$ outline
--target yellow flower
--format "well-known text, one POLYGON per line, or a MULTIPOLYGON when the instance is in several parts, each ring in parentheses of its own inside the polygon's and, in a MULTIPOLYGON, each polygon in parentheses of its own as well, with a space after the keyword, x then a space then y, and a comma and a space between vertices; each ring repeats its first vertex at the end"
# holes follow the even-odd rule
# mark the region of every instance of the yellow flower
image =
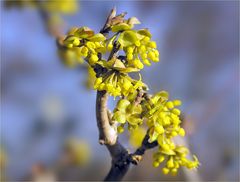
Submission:
POLYGON ((76 164, 77 165, 83 165, 87 164, 90 160, 91 154, 89 145, 84 141, 83 140, 79 140, 75 138, 70 138, 70 139, 66 141, 65 146, 65 150, 68 156, 69 155, 71 158, 72 162, 76 164))
MULTIPOLYGON (((62 52, 67 52, 72 51, 76 56, 75 60, 76 59, 87 59, 89 64, 92 66, 96 64, 97 63, 99 59, 98 57, 98 53, 104 53, 106 48, 105 47, 105 42, 106 38, 101 34, 100 33, 94 34, 94 31, 87 27, 83 27, 79 28, 73 27, 68 33, 66 37, 60 45, 60 48, 62 52)), ((67 62, 69 62, 64 56, 60 56, 67 62)))
POLYGON ((136 105, 132 102, 131 102, 127 99, 120 99, 117 104, 116 108, 114 110, 113 116, 113 120, 117 121, 117 122, 122 124, 124 126, 125 123, 128 123, 129 129, 135 129, 140 125, 142 124, 142 120, 141 115, 142 110, 141 105, 136 105))
POLYGON ((118 96, 127 96, 132 93, 136 91, 136 89, 141 88, 146 88, 146 86, 144 84, 141 80, 142 79, 138 80, 138 81, 131 78, 127 75, 123 73, 120 73, 116 71, 111 71, 104 74, 100 77, 98 78, 94 84, 94 89, 99 90, 105 90, 111 95, 115 97, 118 96))
POLYGON ((95 81, 96 79, 96 74, 91 66, 89 66, 87 67, 88 73, 86 83, 86 85, 88 89, 92 89, 95 81))
POLYGON ((161 163, 165 160, 167 159, 167 161, 164 168, 162 170, 164 174, 168 174, 170 171, 172 175, 176 175, 178 171, 179 167, 184 166, 190 169, 192 169, 197 168, 200 164, 196 156, 194 154, 193 157, 193 161, 187 159, 187 155, 189 152, 187 148, 183 146, 176 146, 173 150, 173 152, 172 153, 168 153, 164 152, 161 148, 158 149, 160 150, 155 153, 154 152, 153 158, 155 162, 161 163))
POLYGON ((145 129, 142 127, 137 127, 137 128, 130 131, 130 134, 129 141, 132 146, 136 148, 141 146, 141 145, 146 133, 146 129, 145 129))
POLYGON ((159 53, 156 48, 157 48, 156 42, 152 41, 151 40, 151 35, 149 31, 145 29, 144 29, 136 31, 137 30, 126 30, 121 33, 118 40, 126 54, 127 63, 129 66, 133 66, 139 69, 143 69, 143 63, 148 66, 152 65, 151 64, 149 60, 150 60, 154 62, 158 62, 159 60, 159 53))

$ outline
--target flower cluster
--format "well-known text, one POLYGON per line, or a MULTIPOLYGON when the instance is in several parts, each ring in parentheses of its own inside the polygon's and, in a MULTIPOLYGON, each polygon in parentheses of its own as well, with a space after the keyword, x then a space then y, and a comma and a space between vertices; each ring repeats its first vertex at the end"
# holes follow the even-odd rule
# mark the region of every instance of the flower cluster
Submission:
POLYGON ((143 64, 150 66, 151 64, 150 60, 154 62, 158 62, 159 60, 159 51, 158 53, 156 42, 152 41, 151 40, 151 33, 146 29, 135 30, 131 29, 133 28, 135 24, 140 24, 140 22, 136 17, 132 17, 127 20, 125 20, 118 22, 114 22, 111 28, 112 32, 117 32, 117 34, 110 39, 108 46, 109 50, 110 49, 114 46, 112 44, 114 39, 116 39, 116 37, 119 33, 118 43, 119 42, 126 55, 126 60, 127 58, 128 65, 133 66, 139 69, 143 69, 144 65, 143 64))
MULTIPOLYGON (((151 40, 151 34, 147 29, 133 30, 125 30, 119 29, 119 36, 117 40, 117 41, 120 45, 120 49, 124 51, 126 59, 126 66, 129 67, 134 67, 138 69, 142 69, 144 68, 144 64, 148 66, 152 65, 150 61, 157 62, 159 62, 159 53, 157 49, 156 50, 157 46, 156 42, 152 41, 151 40)), ((116 40, 117 34, 112 37, 112 38, 108 40, 107 45, 107 49, 112 51, 114 40, 116 40)))
POLYGON ((137 89, 146 89, 146 85, 140 80, 136 80, 131 78, 127 73, 134 72, 138 72, 144 67, 143 64, 150 65, 150 60, 155 62, 159 61, 159 54, 156 48, 156 43, 150 40, 151 36, 150 32, 146 29, 136 30, 132 29, 134 25, 140 23, 135 17, 132 17, 127 20, 123 20, 119 22, 113 22, 110 28, 114 35, 110 38, 105 37, 103 34, 99 33, 95 34, 94 31, 87 27, 77 28, 73 28, 69 31, 64 39, 60 43, 59 49, 60 55, 63 59, 65 64, 70 67, 74 67, 84 62, 84 59, 95 70, 96 74, 95 82, 93 88, 97 90, 106 90, 111 95, 115 97, 118 96, 127 96, 132 93, 137 89), (120 50, 123 50, 124 55, 120 55, 119 57, 111 55, 120 50), (108 71, 104 72, 99 71, 99 66, 100 68, 108 71), (108 55, 108 60, 103 58, 108 55))
MULTIPOLYGON (((94 34, 94 31, 87 27, 82 27, 80 28, 72 28, 68 33, 62 44, 66 51, 67 51, 71 50, 79 60, 81 60, 86 59, 91 66, 93 65, 99 60, 98 53, 104 53, 105 51, 105 47, 104 42, 106 38, 100 33, 94 34)), ((79 62, 82 63, 82 61, 79 62)))
POLYGON ((59 50, 66 63, 72 67, 84 62, 88 63, 91 80, 95 80, 93 84, 94 89, 100 91, 106 91, 110 96, 119 97, 117 104, 110 118, 117 126, 118 133, 123 133, 126 124, 130 133, 132 144, 137 138, 139 147, 144 136, 144 130, 141 130, 142 126, 147 125, 149 138, 149 143, 155 142, 158 146, 158 150, 154 155, 154 166, 158 167, 163 161, 167 162, 162 172, 165 174, 169 173, 176 174, 180 166, 185 166, 190 169, 198 167, 199 163, 195 155, 193 161, 187 159, 188 151, 184 146, 176 146, 172 137, 185 135, 185 130, 180 126, 181 122, 180 117, 181 112, 177 107, 181 105, 181 101, 177 100, 169 101, 168 93, 164 91, 158 93, 152 96, 147 95, 147 86, 142 82, 141 75, 139 80, 133 79, 129 73, 135 73, 144 68, 144 65, 150 66, 152 62, 159 62, 159 54, 156 42, 151 40, 151 34, 147 29, 133 30, 134 25, 140 23, 137 18, 133 17, 128 19, 124 19, 124 13, 116 16, 114 15, 108 19, 106 24, 100 33, 95 34, 94 31, 87 27, 77 28, 73 28, 69 31, 64 39, 60 43, 59 50), (110 38, 106 37, 108 33, 112 33, 110 38))
POLYGON ((124 99, 120 99, 118 102, 116 107, 114 111, 113 120, 117 121, 118 122, 122 124, 119 126, 118 127, 118 132, 121 133, 124 131, 124 126, 127 121, 128 125, 129 130, 135 129, 144 122, 142 121, 141 117, 142 109, 141 105, 137 105, 133 102, 128 101, 130 100, 124 99))
POLYGON ((159 60, 159 51, 158 53, 156 42, 152 41, 151 40, 151 36, 150 32, 146 29, 136 31, 134 30, 129 30, 124 32, 120 35, 119 40, 120 43, 123 47, 124 52, 125 50, 127 60, 129 65, 135 67, 139 69, 143 69, 144 67, 143 63, 144 64, 148 66, 152 65, 151 64, 150 60, 154 62, 158 62, 159 60), (131 42, 127 42, 125 41, 129 39, 133 39, 132 40, 131 42))
POLYGON ((174 108, 181 105, 181 100, 168 101, 168 92, 163 91, 156 94, 143 104, 143 108, 145 108, 144 118, 146 119, 147 124, 149 128, 149 142, 157 141, 159 146, 159 150, 154 156, 154 166, 158 167, 160 163, 166 159, 166 165, 163 169, 163 173, 166 174, 170 171, 173 175, 177 173, 179 166, 185 166, 190 169, 198 167, 199 163, 195 155, 194 157, 194 161, 188 160, 186 157, 188 153, 187 147, 180 146, 176 146, 172 140, 173 137, 178 136, 185 136, 185 130, 180 127, 181 120, 180 120, 179 116, 181 112, 178 108, 174 108))
POLYGON ((41 1, 37 0, 23 0, 13 1, 5 0, 5 5, 9 7, 10 6, 17 6, 22 7, 29 6, 27 7, 37 8, 46 11, 46 12, 55 13, 71 14, 76 12, 78 9, 78 4, 77 0, 60 0, 56 1, 50 0, 41 1))
POLYGON ((187 148, 183 146, 176 146, 175 148, 174 144, 171 148, 172 148, 172 152, 170 153, 166 153, 160 149, 159 150, 159 151, 153 154, 153 158, 154 160, 153 165, 154 167, 158 167, 159 165, 165 161, 165 167, 162 168, 162 172, 165 174, 168 174, 169 172, 173 175, 176 175, 178 171, 179 167, 184 166, 188 168, 189 169, 193 169, 198 167, 199 166, 199 162, 196 156, 194 154, 193 157, 193 161, 192 161, 186 158, 189 152, 187 148))
MULTIPOLYGON (((38 5, 42 6, 39 8, 42 8, 49 12, 54 12, 66 14, 71 14, 77 12, 78 8, 78 1, 76 0, 61 0, 57 1, 49 0, 44 0, 46 1, 41 2, 42 3, 38 5)), ((33 1, 37 1, 38 0, 31 0, 33 1)), ((37 2, 37 3, 38 4, 39 2, 37 2)))
POLYGON ((199 163, 196 157, 197 156, 193 156, 194 160, 192 161, 187 158, 188 150, 183 146, 176 146, 172 139, 173 137, 178 136, 185 136, 185 130, 179 126, 181 122, 179 116, 181 112, 176 107, 181 105, 181 100, 168 101, 168 93, 165 91, 161 91, 147 99, 143 99, 141 103, 136 105, 134 101, 138 95, 136 93, 132 94, 128 97, 119 100, 114 111, 113 119, 119 123, 118 130, 119 134, 123 132, 125 123, 128 123, 128 127, 130 132, 138 129, 138 126, 142 125, 144 120, 148 127, 149 142, 151 143, 157 141, 158 145, 158 151, 154 155, 154 167, 158 167, 165 159, 166 161, 166 165, 163 169, 164 174, 171 172, 173 175, 177 173, 179 166, 185 166, 190 169, 198 167, 199 163))
POLYGON ((64 150, 66 159, 71 160, 69 161, 75 164, 75 165, 79 165, 79 166, 87 164, 90 160, 90 156, 91 154, 89 145, 83 140, 81 140, 74 138, 69 138, 65 143, 64 150))
POLYGON ((120 73, 113 71, 112 72, 108 72, 104 74, 100 77, 96 78, 94 85, 94 89, 98 90, 100 91, 105 90, 111 95, 115 97, 117 96, 121 96, 122 95, 127 96, 131 93, 135 92, 136 90, 136 89, 145 87, 144 83, 140 80, 135 80, 123 73, 120 73))
MULTIPOLYGON (((150 138, 150 142, 157 140, 159 137, 159 142, 163 134, 168 138, 170 139, 175 136, 180 135, 184 137, 185 133, 184 129, 180 127, 180 123, 181 123, 179 116, 181 112, 178 108, 174 108, 181 105, 181 101, 180 100, 168 101, 168 93, 164 91, 163 91, 154 95, 150 100, 143 103, 143 107, 145 108, 144 118, 146 118, 146 120, 147 124, 150 129, 150 133, 149 134, 150 138)), ((166 143, 162 141, 158 143, 160 144, 159 145, 166 143)))

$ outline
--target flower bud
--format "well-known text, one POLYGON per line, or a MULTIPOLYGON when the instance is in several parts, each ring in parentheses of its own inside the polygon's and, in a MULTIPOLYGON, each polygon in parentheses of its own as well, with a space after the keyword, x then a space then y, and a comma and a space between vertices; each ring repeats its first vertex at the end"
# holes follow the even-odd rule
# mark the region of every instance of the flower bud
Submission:
POLYGON ((145 52, 141 54, 141 58, 143 59, 147 59, 147 55, 148 57, 147 52, 146 54, 145 52))
POLYGON ((139 53, 141 53, 141 54, 146 52, 146 46, 142 45, 139 47, 139 53))
POLYGON ((171 170, 171 174, 174 176, 176 176, 178 171, 176 168, 174 168, 171 170))
POLYGON ((120 100, 119 100, 117 104, 117 107, 120 111, 122 109, 123 110, 127 109, 125 108, 131 103, 126 99, 122 99, 120 100))
POLYGON ((94 85, 100 85, 98 84, 102 83, 102 77, 98 77, 95 81, 94 85))
POLYGON ((127 49, 127 53, 133 53, 133 47, 128 47, 127 49))
POLYGON ((172 111, 172 113, 177 114, 175 115, 180 115, 181 113, 182 112, 178 109, 174 108, 172 111))
POLYGON ((164 129, 163 126, 159 125, 158 125, 154 127, 155 131, 160 134, 164 133, 164 129))
POLYGON ((115 120, 119 122, 120 123, 125 123, 126 121, 126 117, 125 113, 118 111, 114 113, 113 118, 115 120))
POLYGON ((123 133, 124 132, 124 128, 123 125, 121 125, 117 127, 118 134, 119 133, 123 133))
POLYGON ((167 151, 171 150, 170 149, 169 145, 165 143, 166 144, 162 144, 161 146, 163 149, 163 150, 167 151))
POLYGON ((82 56, 83 54, 85 58, 86 57, 88 53, 88 48, 84 46, 84 48, 83 46, 81 50, 82 56))
POLYGON ((155 56, 154 52, 150 51, 149 53, 148 51, 148 58, 152 60, 156 59, 155 58, 155 56))
POLYGON ((185 130, 182 128, 180 128, 178 132, 180 136, 185 136, 185 130))
POLYGON ((160 155, 158 159, 158 162, 161 163, 165 160, 165 159, 164 155, 160 155))
POLYGON ((162 169, 163 174, 168 174, 169 173, 169 169, 165 167, 162 169))
POLYGON ((94 43, 89 41, 86 43, 86 46, 89 48, 95 49, 96 47, 94 43))
POLYGON ((139 59, 134 59, 133 62, 134 66, 139 69, 143 69, 144 65, 142 63, 139 59))
POLYGON ((143 59, 143 63, 148 66, 151 66, 151 64, 149 60, 147 59, 143 59))
POLYGON ((145 43, 149 42, 150 40, 150 38, 146 36, 147 37, 144 37, 142 41, 145 43))
POLYGON ((94 54, 93 53, 90 57, 89 61, 91 65, 95 64, 98 60, 98 56, 94 54))
POLYGON ((67 46, 65 47, 69 48, 73 48, 73 44, 71 43, 65 45, 67 46))
POLYGON ((135 44, 138 48, 141 44, 139 40, 135 42, 135 44))
POLYGON ((156 48, 157 47, 156 42, 152 41, 148 43, 148 46, 152 48, 156 48))
POLYGON ((127 55, 126 55, 128 60, 132 60, 133 58, 133 54, 131 53, 127 53, 127 55))
POLYGON ((174 108, 174 105, 172 101, 168 101, 166 104, 166 106, 169 110, 170 109, 174 108))
POLYGON ((176 131, 172 131, 171 134, 173 137, 178 135, 178 134, 176 131))
POLYGON ((179 100, 174 100, 173 102, 174 106, 180 106, 181 105, 181 101, 179 100))
POLYGON ((174 167, 173 158, 171 156, 167 163, 167 167, 169 168, 173 168, 174 167))
POLYGON ((72 43, 74 46, 78 46, 80 43, 79 39, 77 38, 75 38, 72 43))
POLYGON ((158 161, 154 161, 153 163, 153 167, 155 167, 155 168, 159 166, 160 164, 158 161))

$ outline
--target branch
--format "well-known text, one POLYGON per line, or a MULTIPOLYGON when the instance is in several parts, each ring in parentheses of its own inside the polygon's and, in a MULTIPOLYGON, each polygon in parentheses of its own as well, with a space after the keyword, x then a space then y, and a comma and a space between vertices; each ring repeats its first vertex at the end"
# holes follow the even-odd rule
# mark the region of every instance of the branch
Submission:
POLYGON ((99 131, 99 143, 102 144, 106 145, 107 148, 111 155, 112 159, 112 166, 110 171, 105 180, 116 180, 118 181, 122 179, 128 170, 129 165, 130 164, 125 162, 128 157, 128 152, 119 142, 117 138, 117 135, 116 128, 114 128, 114 125, 111 125, 109 119, 109 112, 107 108, 107 102, 108 94, 104 91, 97 91, 96 107, 96 111, 97 123, 99 131))
POLYGON ((40 1, 42 0, 37 0, 36 2, 38 5, 39 6, 38 11, 42 20, 45 25, 48 32, 54 37, 58 39, 58 38, 62 36, 63 32, 62 33, 63 28, 61 24, 57 23, 52 24, 51 19, 51 13, 50 13, 45 10, 44 10, 42 6, 44 2, 40 1))
POLYGON ((112 163, 111 168, 109 172, 105 178, 104 181, 120 181, 124 177, 127 172, 129 168, 130 164, 128 160, 129 154, 127 150, 120 144, 118 140, 117 140, 116 144, 111 146, 109 145, 107 145, 107 147, 111 155, 112 159, 112 163))
POLYGON ((136 165, 142 160, 142 156, 145 154, 146 150, 152 149, 153 148, 157 146, 158 146, 158 145, 157 141, 155 141, 151 143, 149 143, 149 137, 148 132, 147 132, 142 142, 142 145, 132 154, 130 154, 130 158, 131 164, 132 162, 135 166, 136 165))
POLYGON ((113 127, 115 126, 111 126, 110 123, 108 115, 107 103, 108 95, 106 92, 107 91, 97 91, 96 106, 96 113, 97 123, 99 131, 99 143, 102 144, 111 145, 115 145, 117 140, 117 133, 115 128, 113 127))
POLYGON ((120 48, 120 44, 119 44, 115 41, 114 40, 113 48, 111 52, 110 53, 109 58, 108 56, 108 61, 112 59, 114 57, 116 57, 116 55, 118 52, 120 48))
POLYGON ((118 143, 114 146, 109 147, 107 148, 111 151, 116 151, 114 154, 111 168, 108 174, 105 179, 105 181, 119 181, 124 177, 128 170, 131 163, 135 165, 136 165, 142 160, 143 156, 146 151, 155 147, 158 145, 157 141, 150 143, 148 142, 149 138, 148 131, 142 142, 142 144, 134 153, 130 154, 128 152, 121 144, 117 142, 118 143), (119 147, 121 147, 120 151, 119 148, 119 147))
POLYGON ((135 100, 134 103, 135 106, 141 103, 142 99, 143 99, 145 94, 143 90, 137 90, 137 95, 135 100))

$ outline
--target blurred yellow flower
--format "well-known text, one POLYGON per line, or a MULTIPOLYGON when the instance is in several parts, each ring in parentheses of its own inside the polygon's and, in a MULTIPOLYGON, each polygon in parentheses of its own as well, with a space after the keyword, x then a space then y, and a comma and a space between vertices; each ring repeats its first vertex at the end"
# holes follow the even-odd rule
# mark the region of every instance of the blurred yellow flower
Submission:
POLYGON ((144 138, 146 133, 146 129, 143 127, 138 127, 138 128, 131 130, 130 133, 129 141, 132 146, 136 148, 140 147, 144 138))

